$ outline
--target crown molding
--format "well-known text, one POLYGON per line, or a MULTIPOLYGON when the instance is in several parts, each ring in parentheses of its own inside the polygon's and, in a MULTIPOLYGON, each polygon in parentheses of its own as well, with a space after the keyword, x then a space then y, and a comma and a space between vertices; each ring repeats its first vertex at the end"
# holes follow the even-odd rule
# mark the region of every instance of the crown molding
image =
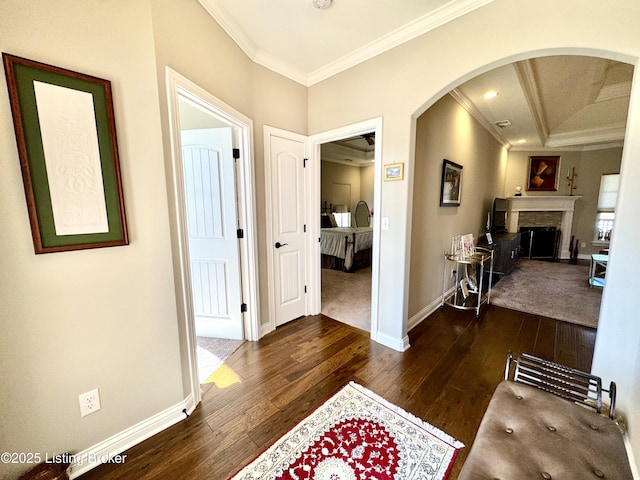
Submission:
POLYGON ((253 60, 256 56, 258 52, 258 48, 243 31, 240 26, 228 12, 214 0, 198 0, 199 2, 207 12, 222 28, 243 51, 247 56, 253 60))
POLYGON ((529 144, 519 145, 513 145, 501 135, 500 130, 481 113, 469 98, 456 88, 448 94, 457 102, 476 120, 500 143, 508 150, 513 152, 530 151, 588 151, 622 147, 625 135, 625 126, 614 127, 584 131, 548 135, 545 145, 533 145, 529 144))
POLYGON ((604 143, 588 145, 577 145, 562 147, 554 147, 534 145, 518 145, 513 147, 510 151, 513 152, 579 152, 603 150, 615 148, 623 148, 623 142, 612 142, 610 143, 604 143))
POLYGON ((618 127, 612 127, 574 132, 561 133, 549 135, 545 146, 551 148, 576 146, 585 147, 596 145, 618 143, 624 141, 626 128, 623 125, 618 127))
POLYGON ((337 60, 309 74, 307 86, 311 86, 352 67, 416 38, 494 1, 495 0, 453 0, 428 14, 413 21, 397 30, 393 31, 337 60))
POLYGON ((453 0, 430 13, 340 58, 313 72, 305 73, 257 47, 242 30, 237 22, 233 19, 230 14, 213 0, 197 0, 223 29, 238 45, 251 60, 302 85, 309 87, 343 71, 348 69, 456 19, 465 15, 494 1, 495 0, 453 0))
POLYGON ((305 73, 276 57, 263 50, 258 50, 252 58, 251 56, 251 60, 260 65, 268 69, 300 84, 304 86, 308 86, 308 78, 305 73))
POLYGON ((508 150, 512 149, 512 144, 507 139, 502 136, 498 126, 488 120, 468 97, 458 89, 454 89, 448 94, 477 121, 482 125, 485 130, 489 133, 501 144, 508 150))

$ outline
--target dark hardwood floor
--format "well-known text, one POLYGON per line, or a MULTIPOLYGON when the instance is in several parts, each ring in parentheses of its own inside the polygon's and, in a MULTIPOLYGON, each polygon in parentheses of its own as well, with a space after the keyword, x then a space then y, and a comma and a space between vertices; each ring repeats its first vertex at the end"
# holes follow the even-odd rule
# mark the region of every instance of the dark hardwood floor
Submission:
POLYGON ((526 352, 582 370, 590 371, 596 332, 592 329, 492 306, 476 320, 472 313, 447 309, 435 313, 410 332, 411 349, 401 353, 372 342, 367 333, 320 315, 297 320, 281 327, 258 342, 246 342, 226 361, 241 381, 223 389, 211 384, 206 385, 202 402, 190 417, 127 451, 127 459, 124 465, 102 465, 82 476, 82 480, 105 479, 198 479, 221 480, 227 478, 249 462, 346 383, 353 380, 455 437, 467 445, 458 456, 450 479, 456 479, 474 439, 475 434, 494 388, 502 378, 507 352, 526 352))

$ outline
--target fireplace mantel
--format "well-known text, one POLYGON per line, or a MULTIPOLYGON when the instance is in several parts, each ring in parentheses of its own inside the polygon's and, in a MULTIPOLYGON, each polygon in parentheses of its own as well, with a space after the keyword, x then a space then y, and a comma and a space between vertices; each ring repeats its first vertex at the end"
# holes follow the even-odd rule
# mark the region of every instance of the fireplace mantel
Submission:
POLYGON ((559 257, 564 259, 570 257, 570 240, 572 228, 574 210, 576 201, 582 197, 578 196, 518 196, 518 197, 508 197, 509 205, 507 225, 509 232, 518 232, 519 224, 519 213, 522 211, 539 211, 543 212, 558 211, 562 212, 562 218, 560 248, 559 257))
POLYGON ((521 196, 517 197, 508 197, 510 211, 574 211, 574 206, 576 201, 582 197, 579 196, 521 196))

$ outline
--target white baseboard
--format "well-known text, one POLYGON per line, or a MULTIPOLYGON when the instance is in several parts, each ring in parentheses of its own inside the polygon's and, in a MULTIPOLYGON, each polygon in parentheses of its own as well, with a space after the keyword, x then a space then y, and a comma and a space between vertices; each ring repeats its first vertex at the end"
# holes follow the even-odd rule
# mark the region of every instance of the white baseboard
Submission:
MULTIPOLYGON (((428 305, 409 318, 408 323, 408 331, 410 331, 423 321, 425 319, 441 307, 442 303, 442 297, 438 297, 432 302, 428 305)), ((453 292, 453 288, 444 294, 447 296, 453 292)))
MULTIPOLYGON (((590 260, 591 258, 591 254, 589 254, 579 253, 577 257, 578 259, 583 260, 590 260)), ((561 260, 569 260, 571 259, 570 255, 565 255, 567 256, 559 256, 558 259, 561 260)))
POLYGON ((103 463, 108 463, 110 458, 121 463, 127 460, 119 454, 186 418, 185 413, 191 414, 195 408, 193 396, 189 395, 185 400, 133 426, 128 428, 109 438, 83 451, 73 455, 73 462, 70 468, 70 479, 76 478, 103 463))
POLYGON ((402 352, 406 351, 409 347, 409 338, 407 334, 401 339, 400 339, 383 334, 380 333, 374 334, 372 332, 371 339, 383 345, 393 349, 397 351, 402 352))
POLYGON ((623 435, 625 447, 627 452, 627 455, 632 472, 633 480, 640 480, 640 471, 638 470, 638 466, 635 460, 634 454, 629 441, 628 432, 623 435))
POLYGON ((275 330, 276 329, 271 327, 273 326, 270 324, 264 324, 260 325, 260 337, 258 338, 261 338, 275 330))

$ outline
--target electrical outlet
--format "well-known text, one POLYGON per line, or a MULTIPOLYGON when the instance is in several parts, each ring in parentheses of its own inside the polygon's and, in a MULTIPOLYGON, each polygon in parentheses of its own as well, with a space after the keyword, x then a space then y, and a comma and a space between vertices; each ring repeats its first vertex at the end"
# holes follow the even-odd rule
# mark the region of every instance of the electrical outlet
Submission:
POLYGON ((581 244, 581 248, 586 248, 586 242, 582 242, 581 244))
POLYGON ((79 395, 80 414, 82 418, 97 411, 101 408, 100 402, 99 391, 97 388, 93 390, 79 395))

